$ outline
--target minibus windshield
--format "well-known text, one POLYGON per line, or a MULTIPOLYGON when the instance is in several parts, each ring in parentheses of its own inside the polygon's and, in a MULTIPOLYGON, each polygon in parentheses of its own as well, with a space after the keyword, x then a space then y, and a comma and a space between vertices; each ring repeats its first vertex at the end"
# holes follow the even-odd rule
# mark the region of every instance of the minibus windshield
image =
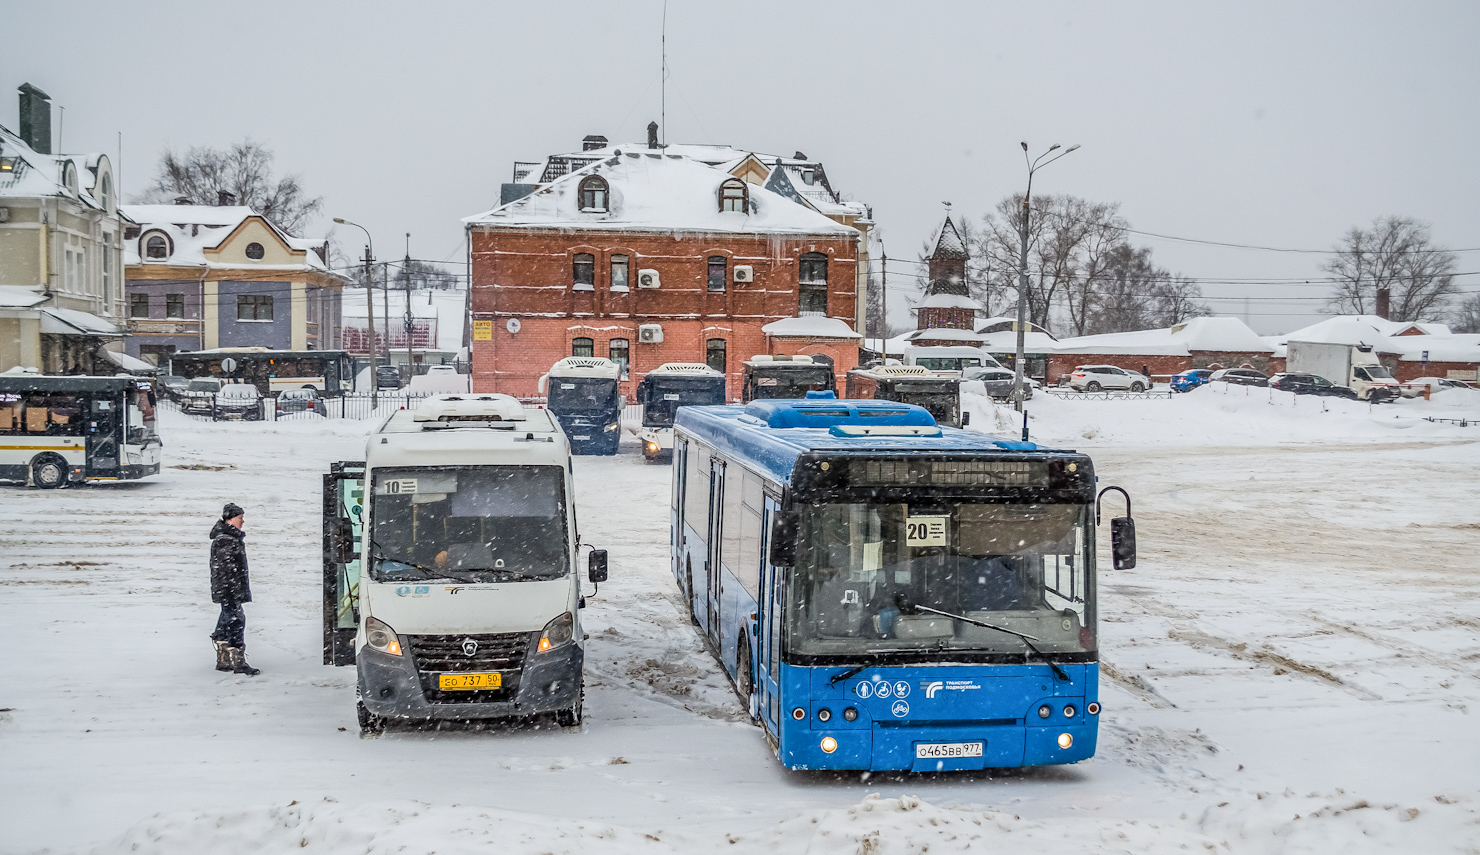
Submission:
POLYGON ((466 582, 506 582, 560 578, 568 573, 567 530, 564 503, 563 469, 555 466, 476 466, 436 468, 381 468, 374 471, 372 506, 371 575, 378 582, 444 579, 466 582))
POLYGON ((845 503, 820 504, 802 508, 796 565, 792 568, 788 644, 792 653, 842 656, 925 650, 1024 653, 1024 643, 1014 635, 933 613, 939 611, 1029 635, 1045 653, 1082 653, 1095 649, 1092 527, 1087 506, 1076 504, 1000 504, 933 500, 922 505, 845 503), (909 605, 923 607, 910 614, 900 612, 901 595, 909 605))

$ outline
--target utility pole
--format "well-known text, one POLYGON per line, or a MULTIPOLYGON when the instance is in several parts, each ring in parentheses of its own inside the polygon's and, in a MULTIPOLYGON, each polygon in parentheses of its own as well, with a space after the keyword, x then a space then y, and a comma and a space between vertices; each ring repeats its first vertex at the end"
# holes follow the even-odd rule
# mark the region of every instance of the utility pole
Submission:
POLYGON ((377 407, 378 399, 377 355, 375 345, 375 327, 373 307, 373 293, 370 286, 373 268, 373 257, 371 253, 371 245, 367 243, 365 251, 365 281, 367 308, 367 348, 370 361, 371 406, 372 412, 377 407))
POLYGON ((382 290, 384 314, 384 327, 385 333, 383 343, 388 365, 392 364, 390 342, 390 319, 388 301, 388 263, 382 263, 382 290))
POLYGON ((403 264, 403 276, 405 289, 406 305, 404 320, 404 325, 407 337, 408 382, 415 377, 412 334, 414 324, 411 304, 412 300, 412 292, 410 266, 411 262, 409 254, 409 241, 410 233, 406 233, 406 252, 403 264))
POLYGON ((887 362, 887 342, 889 326, 887 316, 887 253, 883 249, 883 243, 881 239, 881 325, 882 329, 880 333, 881 341, 881 355, 884 361, 887 362))
MULTIPOLYGON (((1033 175, 1043 158, 1061 147, 1055 143, 1042 155, 1028 163, 1028 181, 1023 200, 1020 223, 1020 269, 1016 329, 1016 347, 1012 393, 1015 409, 1021 413, 1024 409, 1025 336, 1027 323, 1028 256, 1031 186, 1033 175)), ((1081 147, 1076 144, 1040 165, 1045 166, 1081 147)), ((1021 145, 1026 161, 1028 156, 1028 144, 1022 141, 1021 145)), ((1027 430, 1025 415, 1024 432, 1027 430)))

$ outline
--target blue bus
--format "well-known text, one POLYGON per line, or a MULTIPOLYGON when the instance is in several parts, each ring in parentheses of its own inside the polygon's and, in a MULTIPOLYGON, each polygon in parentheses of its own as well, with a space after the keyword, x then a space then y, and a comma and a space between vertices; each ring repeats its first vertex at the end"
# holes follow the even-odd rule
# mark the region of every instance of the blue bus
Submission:
POLYGON ((547 383, 547 406, 567 435, 573 455, 616 455, 620 440, 620 422, 623 400, 619 393, 622 365, 611 360, 597 357, 566 357, 556 362, 544 379, 547 383))
MULTIPOLYGON (((924 408, 895 402, 838 400, 828 392, 811 392, 805 400, 759 400, 740 406, 685 407, 677 413, 671 518, 672 569, 695 621, 782 763, 792 769, 941 771, 1074 763, 1095 752, 1099 708, 1096 621, 1095 476, 1088 456, 939 426, 924 408)), ((1129 513, 1114 523, 1116 566, 1134 567, 1134 535, 1129 513)))

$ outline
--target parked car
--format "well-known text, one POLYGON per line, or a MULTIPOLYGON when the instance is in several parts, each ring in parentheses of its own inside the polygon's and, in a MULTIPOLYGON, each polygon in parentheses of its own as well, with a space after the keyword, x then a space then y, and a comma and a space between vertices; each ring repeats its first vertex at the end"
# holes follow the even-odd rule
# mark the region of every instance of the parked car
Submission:
POLYGON ((375 377, 377 389, 398 389, 402 387, 401 375, 398 369, 393 366, 383 366, 376 367, 375 377))
POLYGON ((1151 382, 1145 375, 1108 365, 1078 366, 1070 375, 1069 385, 1078 391, 1098 392, 1104 390, 1126 390, 1134 392, 1142 392, 1150 388, 1151 382))
POLYGON ((1402 397, 1422 397, 1426 386, 1431 393, 1449 389, 1473 389, 1474 387, 1464 381, 1433 376, 1417 378, 1402 384, 1402 397))
POLYGON ((187 378, 175 375, 162 375, 157 378, 157 387, 160 394, 167 399, 179 401, 182 394, 188 387, 191 381, 187 378))
POLYGON ((1336 385, 1320 376, 1302 373, 1286 373, 1277 375, 1275 379, 1270 381, 1269 386, 1281 390, 1295 393, 1346 398, 1353 400, 1359 399, 1357 393, 1349 387, 1336 385))
POLYGON ((221 420, 258 420, 262 419, 261 394, 255 385, 244 383, 224 384, 215 397, 214 418, 221 420))
POLYGON ((1187 392, 1207 383, 1214 372, 1210 369, 1192 369, 1172 375, 1170 382, 1172 392, 1187 392))
POLYGON ((214 412, 216 396, 223 386, 222 382, 218 379, 206 377, 192 379, 180 394, 179 400, 181 411, 188 414, 210 415, 214 412))
POLYGON ((1209 381, 1223 381, 1231 384, 1264 387, 1269 386, 1269 377, 1262 372, 1254 369, 1237 368, 1231 369, 1221 369, 1212 373, 1209 381))
POLYGON ((315 413, 321 416, 327 416, 325 402, 314 388, 303 388, 299 389, 286 390, 278 394, 276 401, 276 415, 280 417, 291 414, 309 412, 315 413))
MULTIPOLYGON (((988 395, 994 399, 1007 400, 1011 399, 1014 377, 1014 372, 1004 368, 968 368, 963 371, 963 379, 982 381, 988 395)), ((1024 399, 1031 399, 1036 382, 1031 378, 1024 377, 1024 399)))

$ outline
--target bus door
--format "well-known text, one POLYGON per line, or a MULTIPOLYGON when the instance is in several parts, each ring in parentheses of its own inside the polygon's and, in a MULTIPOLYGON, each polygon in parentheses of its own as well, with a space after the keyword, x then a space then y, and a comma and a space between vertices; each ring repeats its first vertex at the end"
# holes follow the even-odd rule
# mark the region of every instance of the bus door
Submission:
POLYGON ((772 735, 779 735, 779 700, 780 633, 783 599, 781 595, 781 573, 770 561, 772 523, 779 511, 779 502, 767 496, 762 519, 761 570, 759 585, 759 604, 756 624, 757 646, 755 669, 760 717, 772 735))
POLYGON ((83 424, 86 448, 86 468, 88 477, 116 477, 119 473, 120 450, 119 436, 123 413, 121 408, 122 396, 115 397, 101 394, 90 398, 79 396, 79 404, 87 409, 83 424))
POLYGON ((723 509, 725 462, 716 455, 711 460, 708 536, 706 542, 706 558, 707 616, 706 629, 717 650, 721 644, 720 621, 720 603, 723 591, 721 565, 721 549, 723 533, 723 509))
POLYGON ((354 642, 359 621, 358 604, 358 589, 361 572, 361 547, 365 507, 365 462, 335 462, 324 476, 322 500, 323 524, 322 612, 323 616, 323 663, 337 666, 355 664, 354 642))

